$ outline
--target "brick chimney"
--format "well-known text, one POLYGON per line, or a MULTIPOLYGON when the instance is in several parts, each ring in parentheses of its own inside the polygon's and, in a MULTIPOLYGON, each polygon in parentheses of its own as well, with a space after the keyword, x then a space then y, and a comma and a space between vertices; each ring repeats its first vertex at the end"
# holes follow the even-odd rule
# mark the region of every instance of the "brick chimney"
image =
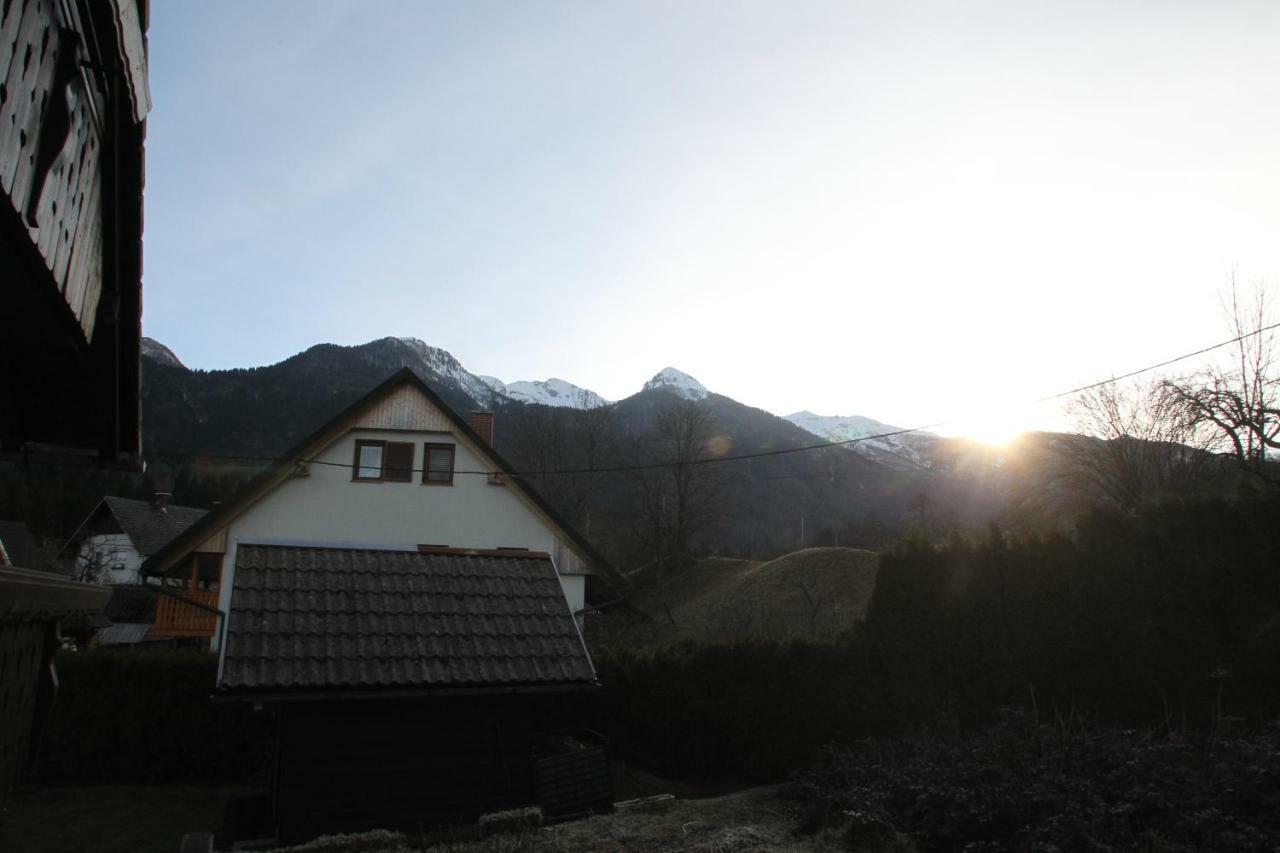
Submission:
POLYGON ((495 413, 483 411, 471 411, 469 415, 469 423, 471 427, 484 441, 489 446, 493 446, 495 426, 495 413))

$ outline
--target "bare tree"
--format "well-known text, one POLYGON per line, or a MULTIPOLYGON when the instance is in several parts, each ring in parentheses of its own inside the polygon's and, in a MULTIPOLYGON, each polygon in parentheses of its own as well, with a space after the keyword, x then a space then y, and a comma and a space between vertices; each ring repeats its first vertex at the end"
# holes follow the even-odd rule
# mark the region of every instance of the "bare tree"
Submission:
POLYGON ((1177 400, 1161 380, 1148 383, 1110 383, 1087 390, 1074 399, 1067 409, 1079 435, 1065 437, 1054 444, 1062 466, 1059 477, 1085 486, 1087 490, 1123 508, 1131 508, 1160 493, 1185 492, 1203 482, 1216 461, 1211 451, 1215 438, 1198 424, 1182 416, 1177 400))
POLYGON ((1273 483, 1280 482, 1273 457, 1280 448, 1280 356, 1277 352, 1275 329, 1266 329, 1275 323, 1272 298, 1264 284, 1258 282, 1243 295, 1233 271, 1223 297, 1223 308, 1229 328, 1236 337, 1228 358, 1184 379, 1166 381, 1165 388, 1176 405, 1181 419, 1189 425, 1209 429, 1225 451, 1246 471, 1273 483))
POLYGON ((716 436, 715 420, 704 401, 677 399, 660 412, 655 419, 651 456, 666 465, 641 477, 637 485, 644 527, 642 538, 663 568, 670 569, 690 556, 691 545, 719 516, 722 485, 705 461, 712 456, 711 445, 716 436))

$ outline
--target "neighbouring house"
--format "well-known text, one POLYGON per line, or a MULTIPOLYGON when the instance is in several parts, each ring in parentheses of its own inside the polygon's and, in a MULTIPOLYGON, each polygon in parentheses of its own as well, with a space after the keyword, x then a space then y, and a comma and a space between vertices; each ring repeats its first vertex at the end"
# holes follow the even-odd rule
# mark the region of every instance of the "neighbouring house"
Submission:
POLYGON ((321 833, 381 826, 414 830, 424 825, 473 820, 483 812, 542 802, 561 812, 607 807, 610 797, 605 749, 585 739, 573 780, 555 778, 546 752, 555 732, 589 723, 595 676, 575 615, 614 576, 607 562, 492 449, 493 414, 456 415, 415 373, 400 371, 284 455, 271 467, 144 562, 143 574, 162 578, 155 630, 174 620, 203 629, 220 656, 215 699, 249 701, 276 715, 278 736, 271 800, 272 826, 280 842, 297 842, 321 833))
POLYGON ((31 457, 137 469, 141 460, 140 399, 141 288, 145 117, 149 109, 146 36, 147 0, 5 0, 0 6, 0 283, 0 457, 31 457))
POLYGON ((161 549, 206 514, 207 510, 170 504, 168 493, 158 493, 152 501, 106 496, 93 509, 60 552, 61 559, 73 562, 75 577, 95 582, 116 585, 141 584, 140 568, 144 560, 161 549))
MULTIPOLYGON (((193 631, 181 625, 155 626, 159 598, 158 581, 145 583, 139 570, 144 560, 161 549, 206 514, 206 510, 170 504, 168 493, 157 493, 152 502, 106 495, 94 508, 59 552, 59 559, 70 564, 73 579, 112 586, 112 594, 105 611, 106 624, 91 640, 100 645, 122 645, 161 640, 185 644, 206 642, 207 634, 202 630, 193 631)), ((188 609, 181 601, 175 600, 170 606, 188 609)))

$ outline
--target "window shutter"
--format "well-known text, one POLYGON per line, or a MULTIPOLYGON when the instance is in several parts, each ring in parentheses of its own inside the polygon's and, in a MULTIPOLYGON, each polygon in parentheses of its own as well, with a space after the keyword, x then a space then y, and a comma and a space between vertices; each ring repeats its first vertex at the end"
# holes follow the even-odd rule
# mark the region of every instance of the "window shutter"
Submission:
POLYGON ((385 462, 383 474, 383 479, 388 481, 403 482, 411 482, 414 457, 414 444, 405 442, 388 442, 385 447, 385 462))
POLYGON ((437 484, 452 484, 453 480, 454 458, 454 446, 445 444, 425 444, 425 451, 426 463, 424 467, 424 483, 437 484))

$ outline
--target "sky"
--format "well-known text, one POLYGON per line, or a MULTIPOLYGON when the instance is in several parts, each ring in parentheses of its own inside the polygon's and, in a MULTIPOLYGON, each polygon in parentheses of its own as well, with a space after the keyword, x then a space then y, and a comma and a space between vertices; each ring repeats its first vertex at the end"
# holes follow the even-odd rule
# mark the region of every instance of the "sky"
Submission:
POLYGON ((143 332, 169 346, 190 367, 213 369, 272 364, 321 341, 353 345, 389 335, 416 337, 453 353, 469 371, 511 380, 559 377, 618 400, 669 364, 694 376, 712 390, 781 415, 802 409, 973 434, 1060 425, 1057 405, 1030 407, 1028 401, 1194 350, 1228 337, 1218 295, 1233 268, 1242 281, 1280 281, 1280 3, 910 2, 389 2, 152 2, 151 7, 143 332))

